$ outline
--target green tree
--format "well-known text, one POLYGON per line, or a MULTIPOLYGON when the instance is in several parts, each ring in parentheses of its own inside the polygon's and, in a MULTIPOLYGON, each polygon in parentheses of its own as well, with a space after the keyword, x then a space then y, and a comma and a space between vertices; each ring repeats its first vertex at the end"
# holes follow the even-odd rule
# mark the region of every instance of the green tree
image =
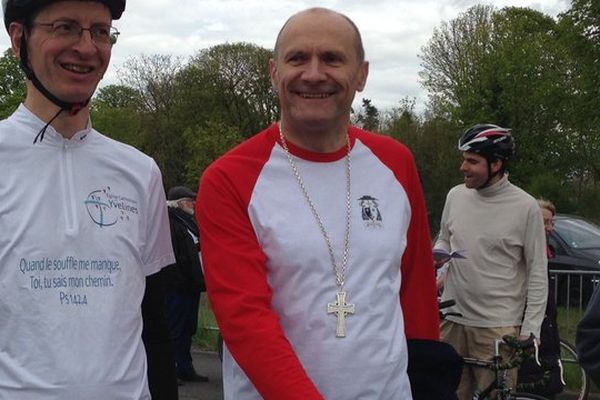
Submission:
POLYGON ((198 177, 210 162, 243 139, 260 131, 277 119, 279 111, 277 97, 270 84, 268 61, 272 54, 272 51, 247 43, 235 43, 215 46, 198 52, 176 77, 180 96, 176 111, 177 119, 186 122, 185 133, 185 144, 187 148, 186 180, 197 182, 198 177))
POLYGON ((135 93, 139 96, 138 109, 141 127, 139 138, 138 147, 154 158, 162 171, 165 186, 170 187, 185 181, 185 164, 189 154, 183 134, 189 124, 178 117, 177 112, 181 98, 182 87, 177 83, 178 75, 184 66, 183 61, 179 56, 158 55, 143 55, 130 58, 118 72, 121 84, 131 89, 128 93, 135 93))
POLYGON ((24 101, 26 92, 25 77, 20 68, 18 60, 13 54, 10 48, 5 51, 0 59, 0 119, 4 119, 14 112, 20 103, 24 101))
POLYGON ((534 176, 551 172, 556 173, 558 180, 562 180, 558 169, 571 157, 562 150, 568 147, 560 128, 560 118, 567 91, 564 85, 567 61, 562 47, 557 39, 558 28, 554 19, 535 10, 510 7, 501 10, 494 15, 493 53, 491 54, 494 64, 496 87, 492 94, 496 110, 494 122, 512 128, 517 144, 516 157, 512 158, 512 179, 526 186, 534 176), (548 158, 547 154, 553 154, 553 158, 548 158))
POLYGON ((98 107, 124 108, 139 109, 142 101, 140 93, 131 87, 122 85, 108 85, 101 88, 99 88, 94 98, 93 106, 98 107))
POLYGON ((195 125, 205 120, 220 120, 226 125, 235 127, 247 137, 261 130, 277 119, 279 111, 277 98, 270 82, 268 63, 273 51, 248 43, 227 43, 198 51, 179 76, 179 83, 184 87, 181 111, 188 121, 194 121, 195 125))
POLYGON ((493 14, 494 7, 478 5, 472 7, 452 21, 443 23, 434 30, 433 36, 421 50, 422 70, 419 73, 422 85, 429 91, 430 105, 437 115, 446 117, 464 124, 483 119, 494 113, 494 104, 490 104, 489 90, 495 85, 490 81, 492 66, 489 55, 492 50, 493 14))
POLYGON ((510 7, 497 11, 488 6, 474 6, 454 20, 441 26, 423 49, 421 77, 433 100, 435 116, 448 118, 452 123, 463 129, 475 123, 488 122, 512 128, 517 141, 517 154, 510 164, 512 180, 526 186, 533 176, 550 171, 555 172, 559 181, 567 178, 558 172, 571 155, 559 120, 568 91, 564 84, 568 72, 564 48, 558 41, 558 27, 554 19, 535 10, 510 7), (541 164, 546 168, 540 172, 541 164))
POLYGON ((384 120, 383 132, 399 140, 410 148, 415 157, 424 191, 428 208, 430 225, 433 235, 437 232, 446 195, 449 189, 461 181, 461 177, 458 169, 460 154, 456 149, 456 145, 460 129, 447 119, 428 114, 420 117, 415 110, 415 99, 404 98, 399 105, 387 113, 384 120))
POLYGON ((380 115, 379 111, 372 103, 370 99, 363 98, 361 108, 359 112, 353 119, 355 120, 352 122, 366 130, 376 132, 380 131, 380 115))
POLYGON ((581 198, 586 187, 594 191, 600 179, 600 100, 600 88, 598 84, 600 80, 600 14, 600 5, 597 1, 587 0, 573 0, 571 9, 562 15, 559 22, 561 42, 568 56, 567 71, 565 78, 565 91, 567 98, 563 103, 563 109, 560 115, 560 121, 564 137, 568 139, 569 146, 562 150, 566 153, 570 162, 568 172, 571 178, 576 181, 576 193, 581 198))
POLYGON ((237 128, 229 126, 220 121, 214 121, 210 120, 204 122, 201 126, 191 127, 186 130, 184 134, 186 140, 190 147, 190 157, 186 162, 186 182, 191 187, 195 187, 202 172, 214 161, 229 150, 244 140, 244 136, 239 132, 237 128))
POLYGON ((596 52, 600 52, 600 3, 596 0, 571 0, 571 8, 561 17, 568 19, 578 33, 586 40, 592 43, 596 47, 596 52))
POLYGON ((133 89, 129 87, 121 85, 109 85, 99 89, 91 104, 91 111, 93 124, 95 128, 104 134, 115 139, 132 145, 138 147, 142 147, 141 133, 142 125, 141 114, 139 111, 139 107, 141 100, 139 94, 133 89))
MULTIPOLYGON (((139 56, 128 60, 119 71, 121 86, 102 94, 102 100, 105 104, 118 105, 122 101, 132 98, 130 102, 136 104, 141 124, 138 146, 156 159, 163 172, 163 177, 166 186, 189 182, 190 176, 200 174, 207 164, 203 160, 214 159, 214 154, 223 154, 225 144, 232 145, 237 142, 237 137, 230 132, 247 137, 261 130, 276 119, 278 114, 277 98, 270 84, 268 62, 272 51, 247 43, 220 45, 201 50, 185 64, 181 58, 164 55, 139 56)), ((111 114, 108 119, 114 122, 118 117, 111 114)), ((114 114, 116 108, 110 108, 114 114)))

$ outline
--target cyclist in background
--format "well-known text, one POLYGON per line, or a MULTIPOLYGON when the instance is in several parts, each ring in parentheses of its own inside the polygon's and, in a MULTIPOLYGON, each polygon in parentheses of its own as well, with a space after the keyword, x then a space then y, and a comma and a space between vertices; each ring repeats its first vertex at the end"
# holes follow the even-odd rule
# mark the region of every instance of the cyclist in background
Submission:
MULTIPOLYGON (((442 339, 452 345, 464 357, 492 359, 495 340, 506 335, 528 337, 531 333, 539 337, 547 299, 546 247, 541 212, 534 198, 508 181, 507 161, 514 151, 514 140, 510 130, 491 124, 478 124, 466 130, 459 141, 458 149, 462 152, 463 160, 460 169, 464 176, 464 183, 453 188, 448 193, 442 216, 439 235, 435 247, 449 252, 460 251, 466 258, 453 258, 449 263, 442 300, 454 299, 457 305, 448 311, 461 313, 463 316, 447 316, 441 326, 442 339)), ((494 373, 488 370, 464 368, 458 392, 459 399, 470 400, 474 391, 484 389, 494 378, 494 373)), ((509 373, 511 382, 516 383, 516 370, 509 373)))

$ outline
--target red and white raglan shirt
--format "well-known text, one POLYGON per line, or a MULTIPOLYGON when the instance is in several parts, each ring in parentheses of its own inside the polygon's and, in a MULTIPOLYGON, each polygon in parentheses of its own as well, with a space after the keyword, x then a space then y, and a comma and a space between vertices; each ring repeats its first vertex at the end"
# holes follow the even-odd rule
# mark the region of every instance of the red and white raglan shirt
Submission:
MULTIPOLYGON (((294 175, 279 141, 279 125, 273 125, 234 149, 211 165, 203 175, 196 208, 203 246, 203 260, 209 297, 226 343, 223 366, 225 400, 273 399, 382 400, 412 399, 407 373, 407 338, 438 339, 439 329, 430 236, 421 185, 412 155, 406 147, 390 138, 350 127, 349 132, 351 144, 351 219, 349 257, 345 278, 346 302, 355 305, 355 313, 346 315, 346 337, 336 337, 337 317, 327 313, 327 305, 335 302, 337 289, 333 268, 325 240, 294 175)), ((343 253, 346 215, 346 148, 327 154, 310 152, 288 144, 308 192, 320 215, 339 264, 343 253)))
POLYGON ((43 140, 33 145, 34 137, 46 124, 22 105, 9 118, 0 122, 0 288, 0 400, 149 400, 145 351, 141 338, 142 326, 141 303, 145 287, 145 277, 174 262, 165 198, 160 171, 152 159, 132 147, 108 138, 88 126, 67 141, 49 125, 43 140))

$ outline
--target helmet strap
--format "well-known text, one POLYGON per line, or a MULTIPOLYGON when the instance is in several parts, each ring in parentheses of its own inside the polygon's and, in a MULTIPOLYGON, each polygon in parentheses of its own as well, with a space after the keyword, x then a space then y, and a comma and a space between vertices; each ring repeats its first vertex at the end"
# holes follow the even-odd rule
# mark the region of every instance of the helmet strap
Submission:
POLYGON ((82 109, 88 105, 91 97, 82 102, 68 102, 60 99, 51 93, 39 80, 32 69, 28 64, 27 41, 25 33, 24 32, 21 38, 20 55, 20 62, 19 64, 26 76, 32 83, 36 89, 50 101, 59 107, 59 111, 54 115, 36 136, 33 143, 35 144, 38 140, 38 137, 40 142, 44 139, 44 134, 48 126, 60 115, 62 111, 67 111, 70 116, 74 116, 82 109))
POLYGON ((492 161, 488 158, 486 157, 487 166, 488 172, 488 177, 486 181, 483 184, 476 188, 477 189, 482 189, 488 187, 492 179, 500 174, 502 170, 502 168, 497 171, 493 174, 492 171, 491 167, 492 161))

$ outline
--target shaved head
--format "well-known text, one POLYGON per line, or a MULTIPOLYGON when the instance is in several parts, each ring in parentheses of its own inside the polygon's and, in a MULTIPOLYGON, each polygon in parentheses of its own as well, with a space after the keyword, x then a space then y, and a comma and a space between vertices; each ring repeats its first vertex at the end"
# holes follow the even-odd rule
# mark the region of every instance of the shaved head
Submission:
POLYGON ((331 14, 332 16, 336 16, 345 20, 352 29, 355 35, 354 40, 357 58, 360 64, 365 60, 365 54, 361 36, 357 27, 353 21, 345 15, 329 9, 320 7, 314 7, 299 12, 291 16, 284 24, 278 34, 275 45, 274 52, 274 58, 276 59, 278 55, 279 46, 282 35, 290 23, 298 17, 308 14, 331 14))

